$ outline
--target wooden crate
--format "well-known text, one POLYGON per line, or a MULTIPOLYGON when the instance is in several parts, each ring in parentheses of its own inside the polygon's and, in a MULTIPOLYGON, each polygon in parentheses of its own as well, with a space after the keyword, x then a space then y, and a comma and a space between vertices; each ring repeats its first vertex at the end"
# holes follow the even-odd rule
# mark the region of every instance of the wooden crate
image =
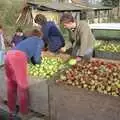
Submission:
MULTIPOLYGON (((30 102, 30 108, 35 112, 37 112, 43 114, 47 116, 49 115, 48 102, 48 88, 47 79, 45 79, 38 77, 40 78, 35 77, 31 77, 29 75, 29 86, 30 102)), ((5 67, 1 67, 0 70, 0 95, 3 100, 7 100, 7 89, 5 77, 4 68, 5 67)), ((54 54, 50 52, 43 52, 43 56, 52 57, 59 57, 61 58, 65 61, 69 59, 69 55, 61 54, 54 54)))
MULTIPOLYGON (((31 109, 35 112, 36 112, 46 115, 47 117, 49 113, 48 110, 49 112, 48 107, 48 87, 47 80, 40 78, 29 77, 29 91, 30 105, 30 109, 31 109)), ((0 70, 0 99, 1 97, 3 101, 7 101, 7 89, 5 77, 4 69, 3 66, 0 70)))
POLYGON ((46 79, 30 77, 29 80, 29 87, 30 101, 30 108, 35 112, 43 114, 47 116, 49 116, 48 101, 48 86, 47 81, 46 79))
MULTIPOLYGON (((50 116, 50 120, 119 120, 120 118, 120 97, 118 97, 107 95, 101 93, 89 91, 85 89, 81 88, 71 87, 73 86, 61 85, 63 84, 59 85, 55 84, 55 83, 54 79, 53 81, 49 81, 49 102, 50 116)), ((114 62, 116 61, 107 60, 104 61, 109 62, 114 62)), ((120 61, 118 61, 116 62, 120 63, 120 61)))
POLYGON ((119 120, 120 118, 120 97, 116 97, 107 95, 101 94, 97 92, 91 92, 84 89, 75 88, 71 87, 63 86, 59 86, 55 84, 53 84, 49 86, 49 93, 50 115, 50 120, 119 120))
POLYGON ((95 54, 94 52, 96 58, 110 59, 113 60, 120 60, 120 53, 111 52, 101 51, 95 50, 95 54))

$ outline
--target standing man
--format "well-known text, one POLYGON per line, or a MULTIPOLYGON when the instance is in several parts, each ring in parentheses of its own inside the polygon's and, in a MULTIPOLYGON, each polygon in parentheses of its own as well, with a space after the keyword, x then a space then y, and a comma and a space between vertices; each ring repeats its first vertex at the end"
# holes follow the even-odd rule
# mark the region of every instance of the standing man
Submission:
MULTIPOLYGON (((72 15, 71 13, 64 13, 61 17, 60 21, 64 26, 66 28, 69 30, 70 30, 70 39, 69 39, 71 43, 72 47, 72 51, 71 55, 74 56, 78 57, 77 58, 77 60, 80 60, 82 58, 86 59, 90 59, 92 57, 93 49, 93 43, 94 37, 88 25, 85 21, 78 21, 80 22, 75 21, 75 20, 72 15)), ((64 47, 60 49, 62 50, 60 51, 64 52, 68 49, 65 47, 64 47)))
POLYGON ((40 64, 41 62, 41 52, 44 46, 44 43, 42 39, 41 38, 41 33, 39 30, 35 29, 32 32, 32 36, 28 37, 25 41, 22 41, 11 50, 8 51, 5 57, 5 71, 7 79, 7 88, 8 102, 8 106, 10 114, 10 120, 14 120, 14 116, 16 111, 16 101, 18 96, 18 100, 20 107, 20 113, 22 117, 23 120, 26 120, 26 117, 28 117, 28 106, 29 102, 28 97, 28 88, 27 71, 27 62, 30 61, 34 64, 40 64))
POLYGON ((45 16, 41 14, 37 14, 34 20, 36 24, 37 22, 38 26, 39 24, 43 33, 43 40, 45 41, 46 45, 51 52, 58 52, 63 46, 64 48, 65 42, 64 44, 64 39, 62 35, 57 27, 54 22, 48 21, 47 20, 45 16))

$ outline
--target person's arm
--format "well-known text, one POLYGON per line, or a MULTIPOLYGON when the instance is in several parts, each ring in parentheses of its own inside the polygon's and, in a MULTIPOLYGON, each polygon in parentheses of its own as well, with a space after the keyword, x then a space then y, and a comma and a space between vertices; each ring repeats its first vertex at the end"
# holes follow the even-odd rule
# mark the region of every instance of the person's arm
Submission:
POLYGON ((36 51, 33 57, 33 63, 36 64, 40 64, 41 62, 41 52, 44 47, 44 42, 41 40, 39 44, 38 43, 36 51))
POLYGON ((86 53, 88 49, 92 49, 93 47, 93 39, 94 39, 91 31, 87 23, 84 23, 84 27, 82 29, 80 33, 81 39, 81 43, 80 52, 80 56, 84 56, 86 53))
POLYGON ((1 40, 2 48, 2 50, 5 50, 5 46, 3 34, 0 35, 1 39, 0 37, 1 40))
POLYGON ((15 47, 15 45, 16 44, 12 43, 12 47, 15 47))
POLYGON ((11 41, 11 47, 15 47, 15 42, 11 41))
POLYGON ((15 42, 16 36, 15 34, 12 38, 11 43, 12 46, 14 44, 15 46, 15 42))
POLYGON ((80 52, 80 56, 84 56, 87 49, 88 36, 86 34, 87 30, 85 33, 84 31, 81 35, 81 43, 80 52))
POLYGON ((70 49, 72 48, 74 40, 72 39, 71 32, 70 30, 67 30, 67 32, 65 36, 65 46, 61 48, 60 52, 61 50, 61 52, 65 52, 70 49))

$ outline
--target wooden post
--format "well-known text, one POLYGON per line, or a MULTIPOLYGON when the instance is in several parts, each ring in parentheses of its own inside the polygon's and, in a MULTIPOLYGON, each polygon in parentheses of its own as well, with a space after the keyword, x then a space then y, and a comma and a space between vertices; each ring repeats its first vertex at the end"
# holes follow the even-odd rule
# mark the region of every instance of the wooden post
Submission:
POLYGON ((100 9, 98 12, 98 23, 100 23, 100 9))
POLYGON ((118 0, 118 6, 117 13, 118 19, 120 16, 120 12, 119 14, 120 10, 120 0, 118 0))
POLYGON ((107 21, 108 22, 110 21, 108 20, 112 21, 109 19, 111 19, 110 15, 110 11, 108 9, 107 21))
POLYGON ((95 11, 91 11, 91 17, 92 23, 94 23, 95 15, 95 11))
POLYGON ((112 10, 109 10, 110 20, 111 23, 112 21, 112 16, 113 18, 112 14, 112 10))

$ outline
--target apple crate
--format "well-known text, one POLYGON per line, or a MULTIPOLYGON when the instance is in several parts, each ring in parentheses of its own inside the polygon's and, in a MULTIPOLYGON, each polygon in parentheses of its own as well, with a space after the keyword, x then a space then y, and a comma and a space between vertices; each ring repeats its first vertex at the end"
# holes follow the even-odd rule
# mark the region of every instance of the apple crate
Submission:
POLYGON ((119 120, 120 118, 120 97, 116 97, 98 93, 99 92, 91 92, 81 88, 70 87, 61 85, 57 85, 54 83, 49 83, 49 95, 50 113, 50 120, 119 120))
POLYGON ((94 52, 94 56, 97 58, 101 58, 115 60, 120 60, 120 53, 114 52, 109 52, 96 50, 94 52))
MULTIPOLYGON (((35 112, 43 114, 47 116, 49 112, 47 111, 49 111, 48 108, 48 87, 47 80, 39 78, 31 77, 29 77, 29 90, 30 104, 30 108, 35 112)), ((7 89, 5 77, 4 67, 1 67, 0 70, 0 97, 3 99, 1 100, 7 101, 7 89)))
POLYGON ((30 102, 30 108, 35 112, 46 115, 47 116, 49 115, 48 104, 48 86, 47 82, 48 80, 40 78, 30 77, 29 80, 29 86, 30 102))
MULTIPOLYGON (((28 77, 29 81, 29 87, 30 107, 33 111, 38 113, 43 114, 47 116, 49 115, 48 102, 48 86, 47 81, 49 80, 38 77, 32 77, 30 76, 28 77)), ((4 67, 1 67, 0 70, 0 96, 1 96, 3 100, 7 100, 7 94, 6 90, 7 90, 4 70, 4 67)), ((66 61, 69 57, 68 55, 60 54, 61 59, 62 58, 66 61)), ((48 55, 43 55, 46 56, 52 57, 56 56, 54 57, 58 56, 51 53, 46 53, 48 52, 44 53, 48 55)))
MULTIPOLYGON (((49 116, 49 107, 48 98, 49 100, 48 91, 48 81, 52 81, 53 79, 54 78, 46 79, 38 77, 29 77, 29 85, 30 101, 30 106, 33 111, 39 113, 43 114, 47 116, 49 116)), ((65 61, 67 61, 69 59, 69 55, 62 54, 56 55, 51 54, 53 53, 46 53, 48 52, 44 53, 44 56, 53 57, 59 56, 60 57, 65 61)))

